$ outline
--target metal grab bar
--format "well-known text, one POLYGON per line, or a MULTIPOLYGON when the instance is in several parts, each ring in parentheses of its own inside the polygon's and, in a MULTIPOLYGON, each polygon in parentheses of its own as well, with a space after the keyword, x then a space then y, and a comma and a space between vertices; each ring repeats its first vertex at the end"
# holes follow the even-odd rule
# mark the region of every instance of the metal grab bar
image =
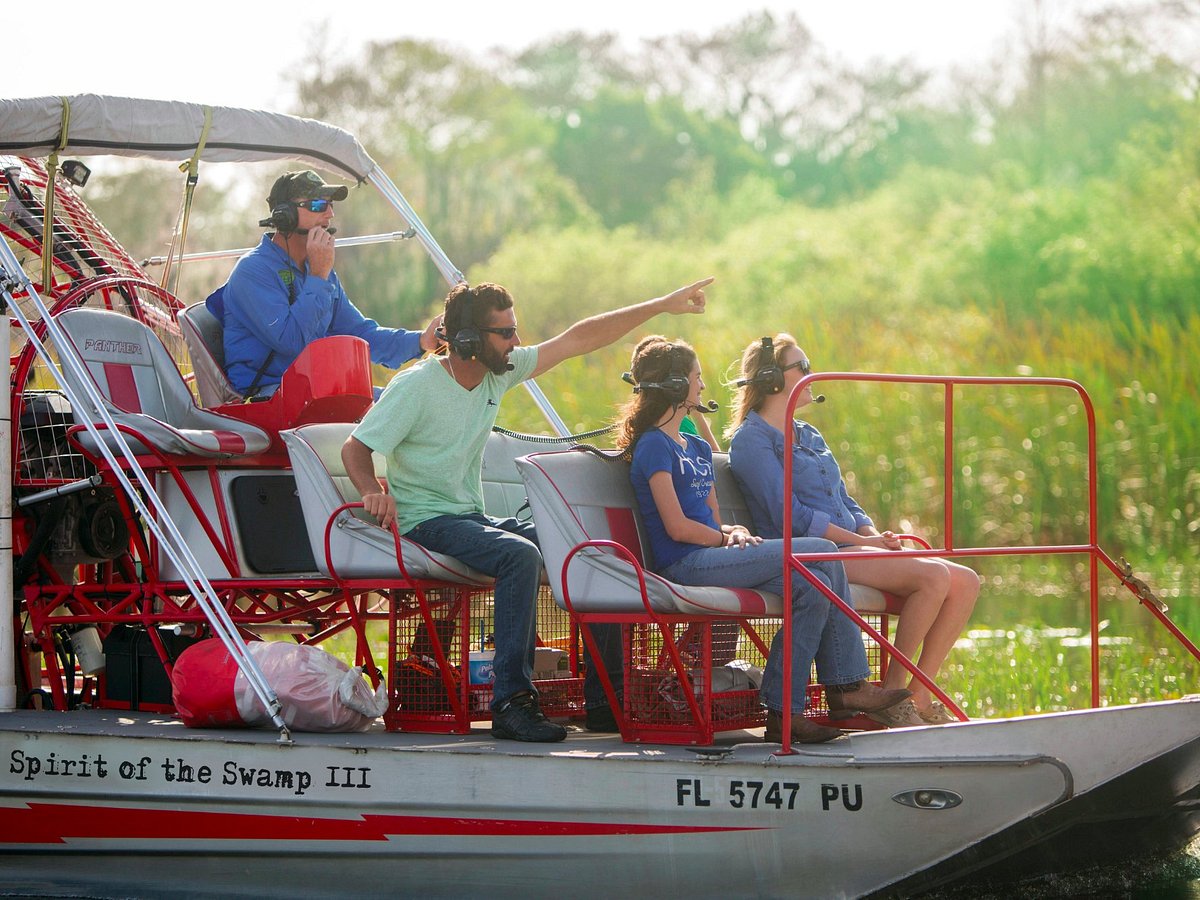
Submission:
MULTIPOLYGON (((56 379, 74 409, 83 410, 91 406, 118 448, 122 459, 142 486, 146 499, 134 486, 98 427, 88 419, 83 422, 113 474, 146 524, 183 577, 183 581, 204 612, 207 620, 228 651, 279 729, 281 742, 291 742, 289 730, 282 717, 281 704, 261 670, 249 654, 231 619, 127 442, 108 412, 103 398, 88 372, 6 242, 0 240, 0 270, 6 275, 0 283, 0 293, 10 313, 19 323, 36 353, 56 379), (71 372, 85 390, 87 406, 59 371, 48 351, 12 294, 17 287, 23 289, 37 310, 59 353, 59 363, 71 372)), ((11 404, 3 397, 5 411, 11 404)))

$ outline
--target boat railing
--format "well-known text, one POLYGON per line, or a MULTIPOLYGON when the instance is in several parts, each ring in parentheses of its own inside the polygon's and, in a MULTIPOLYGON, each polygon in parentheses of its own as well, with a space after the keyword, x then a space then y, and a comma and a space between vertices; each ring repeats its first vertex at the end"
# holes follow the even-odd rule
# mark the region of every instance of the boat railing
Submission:
MULTIPOLYGON (((90 417, 84 417, 83 423, 113 475, 183 578, 189 591, 199 602, 215 634, 221 639, 280 732, 281 740, 290 740, 278 698, 252 657, 214 589, 139 462, 122 431, 109 414, 104 400, 74 348, 7 243, 0 240, 0 299, 24 332, 29 344, 58 382, 72 409, 93 409, 100 423, 93 423, 90 417), (27 297, 40 316, 40 324, 57 348, 59 365, 73 372, 74 379, 65 378, 57 367, 39 332, 13 296, 19 293, 27 297), (83 388, 86 398, 80 398, 72 385, 72 379, 83 388)), ((6 515, 11 508, 11 498, 6 496, 2 505, 6 515)), ((8 397, 0 397, 3 409, 9 409, 8 397)), ((4 329, 4 344, 8 342, 11 326, 4 329)))
MULTIPOLYGON (((1085 389, 1074 380, 1048 377, 920 375, 873 373, 827 372, 805 375, 796 385, 789 398, 786 414, 788 420, 794 416, 802 392, 817 382, 845 382, 941 386, 943 394, 943 547, 891 551, 890 559, 898 556, 933 558, 1084 554, 1088 559, 1091 690, 1090 706, 1100 707, 1099 574, 1102 565, 1111 571, 1194 658, 1200 661, 1200 649, 1167 617, 1165 608, 1142 581, 1134 577, 1128 563, 1119 566, 1098 544, 1097 445, 1095 408, 1085 389), (1086 419, 1087 435, 1086 475, 1087 491, 1086 542, 1020 546, 958 547, 955 529, 955 436, 956 388, 998 386, 1024 389, 1035 387, 1062 388, 1077 395, 1086 419)), ((931 680, 847 604, 823 586, 802 563, 816 559, 863 559, 862 554, 849 551, 820 555, 791 553, 792 504, 783 502, 783 530, 785 537, 784 596, 790 596, 792 580, 798 572, 823 593, 889 654, 892 662, 902 665, 951 709, 959 709, 931 680)), ((792 466, 784 465, 783 497, 792 497, 793 486, 792 466)), ((784 646, 790 646, 792 622, 789 609, 783 620, 784 646)), ((791 429, 785 431, 784 458, 790 460, 794 436, 791 429)), ((791 656, 784 654, 784 685, 790 685, 791 656)), ((790 704, 785 703, 784 738, 790 734, 790 704)))

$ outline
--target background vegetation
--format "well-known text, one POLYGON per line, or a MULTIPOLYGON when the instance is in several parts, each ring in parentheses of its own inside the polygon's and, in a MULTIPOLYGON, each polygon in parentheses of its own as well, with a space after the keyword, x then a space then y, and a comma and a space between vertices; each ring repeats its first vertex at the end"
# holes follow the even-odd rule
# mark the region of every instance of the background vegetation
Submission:
MULTIPOLYGON (((298 83, 299 113, 339 124, 358 135, 471 281, 500 281, 515 291, 525 341, 542 340, 581 316, 654 295, 707 274, 717 275, 706 316, 652 322, 651 329, 690 339, 700 351, 712 395, 725 406, 731 366, 749 340, 784 329, 796 335, 820 371, 1053 376, 1078 381, 1093 399, 1099 436, 1099 543, 1153 583, 1194 640, 1200 631, 1200 423, 1196 412, 1200 383, 1200 64, 1195 0, 1120 4, 1055 30, 1042 3, 1029 5, 1006 55, 942 79, 905 60, 852 68, 831 57, 797 18, 755 13, 710 36, 683 34, 628 49, 610 35, 568 34, 502 55, 478 57, 450 45, 405 41, 372 44, 352 63, 316 58, 298 83)), ((1087 409, 1070 390, 987 388, 957 391, 952 499, 956 546, 1085 540, 1087 409)), ((851 490, 878 521, 944 542, 942 402, 937 389, 828 384, 829 403, 810 414, 840 455, 851 490)), ((434 312, 446 287, 415 247, 384 246, 343 252, 338 269, 356 303, 385 322, 415 326, 434 312)), ((1035 637, 1081 621, 1087 598, 1069 563, 1026 567, 1012 589, 1006 562, 979 561, 993 583, 976 612, 981 624, 1019 619, 1035 637), (1058 579, 1057 597, 1039 585, 1058 579)), ((541 383, 567 422, 580 430, 605 424, 621 399, 631 341, 553 372, 541 383)), ((236 184, 202 194, 192 235, 221 234, 223 246, 252 243, 271 171, 241 204, 236 184)), ((157 186, 134 172, 91 199, 129 245, 160 253, 169 226, 127 202, 157 186)), ((397 226, 377 198, 358 190, 338 210, 343 233, 391 232, 397 226)), ((1196 672, 1171 656, 1145 693, 1162 691, 1196 688, 1196 672)), ((527 397, 513 394, 504 425, 543 432, 544 421, 527 397)), ((224 277, 206 268, 185 277, 184 293, 201 297, 224 277)), ((1114 599, 1110 622, 1137 629, 1128 600, 1114 599)), ((1063 653, 1059 636, 1046 652, 1063 653)))

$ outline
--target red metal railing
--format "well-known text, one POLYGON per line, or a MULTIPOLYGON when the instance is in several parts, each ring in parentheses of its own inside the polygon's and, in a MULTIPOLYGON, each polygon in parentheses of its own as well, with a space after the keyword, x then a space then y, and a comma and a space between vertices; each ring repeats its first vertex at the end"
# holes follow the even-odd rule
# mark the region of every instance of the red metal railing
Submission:
MULTIPOLYGON (((1114 561, 1098 545, 1097 446, 1094 406, 1084 388, 1073 380, 1058 378, 964 376, 932 376, 866 373, 829 372, 808 374, 797 383, 789 398, 785 421, 791 421, 803 390, 818 381, 848 381, 913 385, 939 385, 943 387, 944 449, 943 487, 944 547, 939 549, 889 551, 895 555, 938 558, 1059 554, 1086 554, 1089 562, 1089 587, 1091 678, 1091 706, 1100 706, 1099 601, 1099 566, 1102 561, 1195 659, 1200 660, 1200 651, 1153 601, 1137 591, 1114 561), (1004 386, 1061 388, 1077 393, 1087 421, 1087 544, 1040 545, 1020 547, 956 547, 954 525, 954 436, 955 388, 962 386, 1004 386)), ((878 643, 883 649, 963 719, 962 711, 906 656, 900 653, 845 602, 817 580, 802 562, 818 559, 864 559, 862 554, 847 552, 820 555, 791 553, 792 503, 783 501, 784 565, 784 598, 791 597, 793 572, 798 572, 878 643)), ((791 697, 784 702, 782 753, 790 753, 791 697)), ((785 462, 783 498, 791 498, 793 488, 792 466, 785 462)), ((785 603, 784 646, 791 646, 791 606, 785 603)), ((791 461, 793 430, 787 429, 784 438, 784 461, 791 461)), ((784 654, 784 689, 790 691, 791 654, 784 654)))

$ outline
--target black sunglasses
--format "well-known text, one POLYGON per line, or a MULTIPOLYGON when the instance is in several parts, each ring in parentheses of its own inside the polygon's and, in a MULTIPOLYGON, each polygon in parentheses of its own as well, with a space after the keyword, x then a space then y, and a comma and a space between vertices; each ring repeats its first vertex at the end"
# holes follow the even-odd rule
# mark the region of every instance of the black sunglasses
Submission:
POLYGON ((294 202, 296 207, 306 209, 314 213, 322 213, 329 209, 333 202, 332 200, 325 198, 314 199, 294 202))
POLYGON ((517 333, 518 328, 514 326, 496 327, 485 327, 481 326, 477 329, 482 332, 499 335, 506 340, 511 340, 517 333))
POLYGON ((804 376, 810 375, 812 370, 811 369, 810 362, 806 359, 805 359, 783 366, 780 369, 781 372, 785 372, 791 369, 799 368, 804 376))

